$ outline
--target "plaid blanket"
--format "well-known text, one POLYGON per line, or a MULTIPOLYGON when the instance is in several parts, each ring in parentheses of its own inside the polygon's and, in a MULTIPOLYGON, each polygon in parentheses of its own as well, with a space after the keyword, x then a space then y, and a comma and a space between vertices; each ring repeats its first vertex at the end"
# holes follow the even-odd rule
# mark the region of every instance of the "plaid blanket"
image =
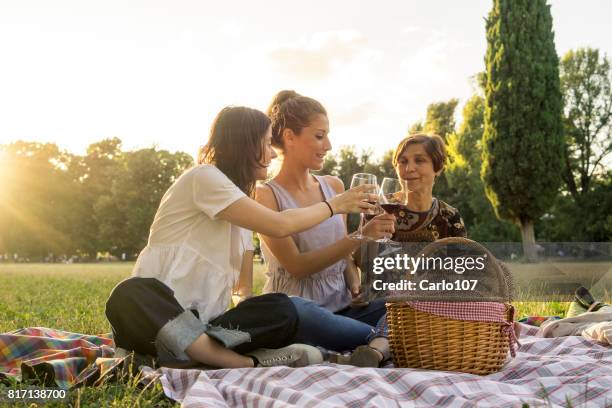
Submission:
POLYGON ((110 358, 114 352, 111 334, 99 335, 87 335, 39 327, 31 327, 0 334, 0 377, 10 377, 18 381, 36 378, 48 386, 54 386, 65 388, 84 383, 89 383, 97 379, 101 373, 110 370, 120 362, 116 359, 110 358))
POLYGON ((181 402, 183 407, 287 407, 291 406, 310 407, 389 407, 406 406, 449 407, 520 407, 524 402, 533 406, 565 406, 612 407, 612 348, 590 342, 580 337, 542 338, 536 336, 538 329, 522 324, 521 346, 515 359, 511 360, 501 372, 486 376, 414 369, 383 369, 363 368, 326 364, 297 369, 286 368, 228 369, 209 371, 168 369, 163 367, 156 372, 167 396, 181 402))
MULTIPOLYGON (((160 381, 167 396, 182 403, 183 407, 286 407, 290 406, 319 407, 374 407, 421 406, 452 407, 517 407, 525 403, 535 406, 567 406, 612 407, 612 348, 588 341, 581 337, 541 338, 536 336, 539 328, 522 325, 521 344, 516 358, 509 361, 501 372, 486 376, 414 369, 375 369, 326 364, 297 369, 286 368, 228 369, 205 371, 162 368, 157 370, 144 369, 146 379, 160 381)), ((0 375, 21 379, 43 375, 47 384, 66 388, 81 384, 92 384, 121 363, 122 359, 110 358, 113 350, 110 335, 93 336, 42 328, 28 328, 0 335, 0 375)))

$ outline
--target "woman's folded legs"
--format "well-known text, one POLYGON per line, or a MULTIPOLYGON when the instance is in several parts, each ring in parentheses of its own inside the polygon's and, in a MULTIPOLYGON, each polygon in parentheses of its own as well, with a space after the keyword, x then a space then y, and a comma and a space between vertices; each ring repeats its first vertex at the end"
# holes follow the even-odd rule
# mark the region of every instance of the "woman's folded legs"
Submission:
POLYGON ((375 327, 386 313, 386 299, 377 299, 370 302, 366 306, 358 307, 348 307, 335 313, 336 314, 351 318, 375 327))
POLYGON ((302 354, 313 351, 305 347, 289 346, 275 354, 261 349, 277 349, 293 343, 298 323, 298 317, 292 301, 284 294, 272 294, 255 297, 247 300, 207 324, 202 323, 191 310, 185 310, 174 297, 173 291, 157 279, 136 277, 125 280, 115 287, 106 305, 106 315, 112 327, 116 346, 160 359, 193 360, 206 364, 221 367, 244 367, 253 366, 254 359, 242 354, 250 354, 259 360, 264 359, 271 365, 279 362, 305 364, 302 354))
POLYGON ((369 339, 374 335, 374 327, 349 317, 333 313, 310 300, 298 297, 290 297, 297 311, 298 319, 298 325, 296 334, 294 338, 295 342, 308 344, 316 346, 320 346, 328 350, 340 351, 354 350, 357 346, 367 344, 369 339))

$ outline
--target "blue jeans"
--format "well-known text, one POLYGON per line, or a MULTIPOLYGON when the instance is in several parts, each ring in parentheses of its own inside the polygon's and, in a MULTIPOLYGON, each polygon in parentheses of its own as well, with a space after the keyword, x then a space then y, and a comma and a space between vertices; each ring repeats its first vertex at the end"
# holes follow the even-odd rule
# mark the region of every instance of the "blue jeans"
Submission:
POLYGON ((359 317, 376 323, 384 311, 384 300, 381 307, 380 302, 373 302, 367 307, 349 310, 345 309, 338 314, 332 312, 307 299, 292 296, 291 299, 297 310, 299 319, 298 328, 294 340, 295 342, 319 346, 329 350, 340 351, 352 350, 361 345, 367 344, 374 335, 374 326, 357 320, 359 317))
POLYGON ((362 322, 375 327, 379 324, 380 320, 384 317, 386 318, 386 313, 385 298, 372 301, 365 307, 348 307, 335 313, 337 314, 355 319, 362 322))

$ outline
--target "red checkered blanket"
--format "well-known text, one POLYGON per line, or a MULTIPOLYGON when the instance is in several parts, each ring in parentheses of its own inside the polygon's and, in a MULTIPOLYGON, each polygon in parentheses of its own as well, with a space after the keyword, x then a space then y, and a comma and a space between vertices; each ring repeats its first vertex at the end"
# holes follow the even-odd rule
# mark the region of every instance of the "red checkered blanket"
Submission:
POLYGON ((521 345, 515 359, 509 361, 501 372, 486 376, 415 369, 374 369, 327 364, 298 369, 285 368, 227 369, 208 371, 161 368, 157 373, 167 396, 181 402, 183 407, 287 407, 291 406, 310 407, 386 407, 409 406, 446 407, 519 407, 524 403, 536 406, 612 407, 612 348, 587 341, 581 337, 541 338, 535 336, 538 328, 522 325, 521 345))

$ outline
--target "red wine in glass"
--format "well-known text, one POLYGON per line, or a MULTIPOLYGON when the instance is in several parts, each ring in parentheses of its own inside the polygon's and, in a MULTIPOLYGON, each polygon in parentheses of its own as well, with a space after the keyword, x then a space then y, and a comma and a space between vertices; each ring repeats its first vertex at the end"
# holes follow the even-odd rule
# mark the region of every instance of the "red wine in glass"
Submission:
POLYGON ((380 205, 386 213, 390 214, 394 214, 398 212, 398 211, 402 206, 401 204, 397 203, 386 203, 380 205))
MULTIPOLYGON (((388 178, 384 178, 381 186, 379 195, 380 199, 380 206, 387 214, 394 214, 398 210, 401 205, 400 198, 402 194, 402 184, 398 179, 388 178)), ((377 242, 384 243, 392 243, 390 234, 381 239, 377 240, 377 242)))

